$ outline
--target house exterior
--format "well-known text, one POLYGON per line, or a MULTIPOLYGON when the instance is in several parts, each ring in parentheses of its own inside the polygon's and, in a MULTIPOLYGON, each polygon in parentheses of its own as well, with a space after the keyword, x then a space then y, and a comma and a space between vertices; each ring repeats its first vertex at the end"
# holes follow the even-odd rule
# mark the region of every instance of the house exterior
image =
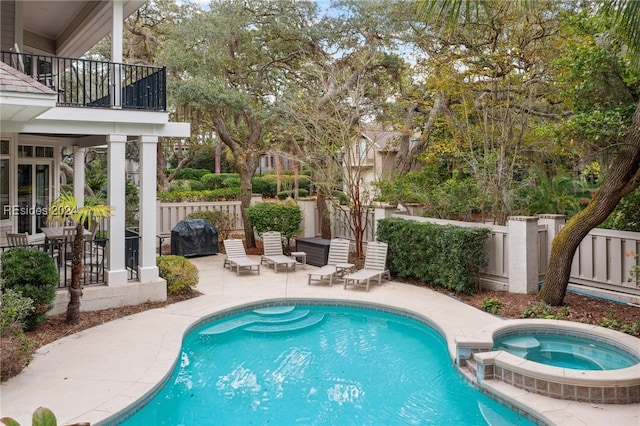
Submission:
MULTIPOLYGON (((104 285, 85 287, 82 308, 88 310, 166 299, 166 284, 159 278, 156 263, 156 149, 160 137, 190 137, 190 124, 170 122, 166 99, 166 72, 165 68, 122 64, 123 21, 146 2, 141 0, 83 1, 45 1, 1 0, 0 5, 0 246, 6 245, 6 232, 39 233, 46 221, 46 208, 60 193, 60 163, 62 149, 73 149, 73 168, 74 194, 80 206, 84 203, 84 163, 86 148, 99 146, 106 147, 107 162, 108 204, 113 207, 113 214, 107 221, 109 243, 106 247, 104 285), (133 274, 125 258, 125 193, 127 166, 124 149, 128 143, 137 143, 140 155, 138 178, 140 205, 139 240, 136 245, 137 265, 133 274), (112 37, 111 60, 107 62, 83 58, 86 52, 109 33, 112 37)), ((64 292, 61 292, 60 305, 65 307, 64 292)))
POLYGON ((363 200, 373 200, 375 191, 372 183, 381 179, 381 178, 390 176, 397 152, 397 148, 394 143, 401 137, 401 132, 374 129, 370 128, 362 131, 358 140, 344 152, 342 164, 345 169, 345 176, 349 176, 345 180, 345 184, 353 183, 357 180, 361 189, 363 200), (368 195, 363 192, 368 190, 368 195))

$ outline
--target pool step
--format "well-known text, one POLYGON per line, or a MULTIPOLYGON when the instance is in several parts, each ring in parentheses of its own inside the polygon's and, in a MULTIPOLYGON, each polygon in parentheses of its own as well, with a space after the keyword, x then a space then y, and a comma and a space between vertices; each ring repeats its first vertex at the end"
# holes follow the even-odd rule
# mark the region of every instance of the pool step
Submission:
POLYGON ((257 327, 275 327, 273 331, 285 331, 288 329, 285 325, 294 323, 299 325, 293 325, 289 329, 293 330, 303 328, 312 325, 306 319, 310 312, 308 309, 297 309, 294 307, 273 307, 255 310, 251 313, 236 319, 228 320, 215 324, 200 332, 199 335, 219 335, 237 329, 243 329, 251 331, 256 331, 260 329, 253 330, 250 328, 257 327))
POLYGON ((325 314, 319 313, 312 313, 307 316, 297 321, 285 322, 273 322, 266 324, 258 324, 249 326, 243 329, 246 331, 265 333, 285 332, 299 330, 312 326, 323 320, 325 314))

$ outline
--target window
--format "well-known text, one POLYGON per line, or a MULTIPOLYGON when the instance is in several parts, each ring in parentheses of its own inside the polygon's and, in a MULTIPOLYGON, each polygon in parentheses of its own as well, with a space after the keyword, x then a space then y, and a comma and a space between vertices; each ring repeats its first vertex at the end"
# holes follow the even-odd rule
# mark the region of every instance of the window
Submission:
POLYGON ((5 220, 9 219, 9 207, 10 209, 9 200, 9 158, 1 158, 0 161, 0 220, 5 220))
POLYGON ((3 138, 0 142, 0 220, 5 220, 9 219, 9 177, 10 177, 9 170, 9 153, 10 141, 3 138))

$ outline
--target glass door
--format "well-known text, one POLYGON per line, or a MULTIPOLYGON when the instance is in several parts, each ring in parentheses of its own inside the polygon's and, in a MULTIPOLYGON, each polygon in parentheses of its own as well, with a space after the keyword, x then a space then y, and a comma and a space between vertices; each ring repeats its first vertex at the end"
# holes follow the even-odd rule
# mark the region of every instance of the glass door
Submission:
POLYGON ((50 203, 51 164, 18 164, 18 228, 18 232, 27 232, 30 234, 41 232, 41 227, 46 225, 46 215, 47 209, 50 203))

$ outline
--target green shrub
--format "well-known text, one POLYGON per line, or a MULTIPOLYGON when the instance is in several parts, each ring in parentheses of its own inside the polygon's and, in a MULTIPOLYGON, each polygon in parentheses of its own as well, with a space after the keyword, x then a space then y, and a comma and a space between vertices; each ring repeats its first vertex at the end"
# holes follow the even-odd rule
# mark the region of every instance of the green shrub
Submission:
POLYGON ((217 228, 218 232, 218 237, 219 241, 226 239, 229 235, 231 231, 231 224, 232 222, 227 213, 217 210, 210 211, 200 210, 201 211, 196 211, 186 216, 186 219, 203 219, 208 221, 212 225, 217 228))
POLYGON ((167 281, 167 288, 169 293, 189 292, 198 284, 199 278, 199 271, 193 263, 183 256, 169 255, 157 257, 157 265, 159 269, 159 276, 167 281))
POLYGON ((12 289, 4 289, 0 295, 0 336, 6 335, 12 327, 18 327, 21 329, 25 329, 25 319, 34 311, 33 300, 12 289))
POLYGON ((234 177, 228 177, 224 179, 223 183, 223 187, 228 188, 232 188, 241 187, 241 181, 239 177, 232 176, 234 177))
POLYGON ((200 180, 203 185, 205 189, 219 189, 224 187, 224 183, 225 179, 234 177, 239 179, 239 175, 236 173, 220 173, 216 174, 212 173, 209 173, 202 176, 200 180))
POLYGON ((288 201, 286 202, 265 202, 256 204, 248 208, 246 212, 250 224, 255 230, 259 234, 269 231, 278 231, 288 240, 300 232, 300 226, 302 219, 302 212, 299 206, 294 202, 288 201))
POLYGON ((428 223, 391 218, 379 220, 377 235, 379 240, 388 243, 388 265, 391 273, 398 276, 414 278, 459 292, 473 294, 477 288, 479 274, 482 268, 489 263, 484 248, 485 243, 490 234, 490 230, 486 228, 466 228, 448 225, 444 226, 428 223))
POLYGON ((169 188, 170 191, 200 191, 206 188, 199 180, 194 180, 176 179, 170 183, 169 188))
MULTIPOLYGON (((277 194, 277 198, 281 200, 284 200, 288 198, 293 198, 294 194, 294 190, 290 190, 286 191, 283 191, 277 194)), ((298 192, 298 197, 300 198, 307 197, 308 195, 308 191, 304 189, 300 188, 298 192)))
POLYGON ((241 188, 223 188, 214 190, 194 191, 159 192, 157 195, 159 200, 163 202, 176 202, 199 201, 235 201, 240 199, 241 192, 241 188))
POLYGON ((502 302, 498 299, 494 298, 487 298, 483 300, 482 306, 482 310, 493 314, 499 314, 500 310, 502 306, 502 302))
POLYGON ((252 181, 252 189, 253 193, 260 194, 267 198, 271 198, 275 197, 276 191, 277 186, 275 180, 265 177, 255 177, 252 181))
POLYGON ((34 311, 25 318, 26 330, 33 330, 44 321, 46 312, 51 308, 56 296, 56 289, 59 283, 59 278, 54 261, 48 254, 35 249, 20 247, 3 252, 1 256, 1 260, 3 267, 2 275, 3 281, 3 290, 12 289, 33 301, 34 311))
POLYGON ((348 197, 346 193, 345 193, 341 191, 335 190, 332 192, 332 196, 335 198, 337 198, 340 205, 347 205, 348 201, 348 197))
POLYGON ((179 170, 176 176, 176 179, 190 180, 194 180, 199 181, 206 174, 212 173, 207 169, 197 169, 185 167, 179 170))

